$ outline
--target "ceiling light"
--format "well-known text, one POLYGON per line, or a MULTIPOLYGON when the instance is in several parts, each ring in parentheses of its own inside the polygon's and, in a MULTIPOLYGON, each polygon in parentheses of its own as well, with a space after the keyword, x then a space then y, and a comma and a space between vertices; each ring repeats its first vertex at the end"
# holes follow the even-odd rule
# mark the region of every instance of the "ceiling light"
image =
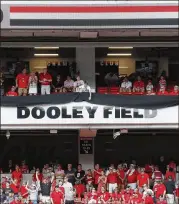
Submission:
POLYGON ((107 56, 131 56, 133 54, 129 53, 108 53, 107 56))
POLYGON ((133 49, 133 47, 110 47, 107 49, 133 49))
POLYGON ((35 57, 56 57, 60 55, 58 54, 51 54, 47 53, 49 54, 34 54, 35 57))
POLYGON ((34 49, 59 49, 59 47, 34 47, 34 49))

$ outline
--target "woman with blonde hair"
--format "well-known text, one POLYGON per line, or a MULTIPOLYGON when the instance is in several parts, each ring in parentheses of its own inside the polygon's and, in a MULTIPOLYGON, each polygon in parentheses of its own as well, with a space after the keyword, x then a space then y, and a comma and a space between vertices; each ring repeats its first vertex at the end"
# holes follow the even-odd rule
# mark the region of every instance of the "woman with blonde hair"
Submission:
POLYGON ((38 79, 34 72, 31 72, 29 79, 29 95, 37 95, 37 89, 38 79))

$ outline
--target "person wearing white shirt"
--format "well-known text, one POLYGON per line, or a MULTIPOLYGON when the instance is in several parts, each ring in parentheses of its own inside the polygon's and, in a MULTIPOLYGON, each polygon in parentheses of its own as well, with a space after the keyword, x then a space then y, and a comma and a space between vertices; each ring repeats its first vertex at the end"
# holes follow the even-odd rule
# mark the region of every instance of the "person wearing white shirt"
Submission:
POLYGON ((67 79, 64 83, 64 88, 66 92, 72 92, 74 88, 74 82, 69 75, 68 77, 67 75, 67 79))
POLYGON ((120 88, 120 92, 131 92, 132 87, 132 83, 129 81, 127 77, 126 76, 123 80, 123 81, 120 88))
POLYGON ((65 193, 65 204, 74 204, 74 193, 72 184, 69 182, 68 183, 68 179, 66 176, 64 179, 64 184, 63 185, 65 193))
POLYGON ((78 92, 82 93, 83 92, 89 92, 89 100, 91 100, 91 88, 85 80, 84 84, 82 84, 82 85, 78 87, 78 92))
POLYGON ((147 95, 154 95, 154 87, 151 80, 149 80, 147 86, 146 87, 146 91, 147 95))
POLYGON ((81 86, 84 85, 84 81, 80 79, 80 76, 77 76, 76 81, 74 83, 74 91, 77 92, 81 92, 80 89, 81 86))

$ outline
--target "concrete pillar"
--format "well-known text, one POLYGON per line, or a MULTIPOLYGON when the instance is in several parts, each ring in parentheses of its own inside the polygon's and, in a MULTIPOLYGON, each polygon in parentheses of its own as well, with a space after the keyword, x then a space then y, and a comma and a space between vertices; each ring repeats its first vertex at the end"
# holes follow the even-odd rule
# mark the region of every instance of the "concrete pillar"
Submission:
POLYGON ((82 164, 83 170, 94 169, 94 138, 90 138, 80 137, 79 135, 79 145, 78 144, 79 150, 79 156, 78 161, 79 159, 79 164, 82 164), (85 144, 86 141, 92 148, 92 152, 90 153, 91 152, 86 153, 80 148, 82 148, 82 144, 85 144), (80 141, 81 140, 83 140, 83 142, 80 141), (92 143, 92 147, 91 145, 92 143))
POLYGON ((77 70, 81 71, 80 72, 80 75, 82 80, 87 81, 93 92, 95 91, 96 87, 95 70, 95 47, 77 47, 76 50, 76 56, 77 70))
POLYGON ((168 76, 168 72, 169 72, 168 68, 169 62, 168 57, 161 57, 159 60, 159 77, 160 75, 162 72, 162 71, 166 71, 166 75, 168 76))

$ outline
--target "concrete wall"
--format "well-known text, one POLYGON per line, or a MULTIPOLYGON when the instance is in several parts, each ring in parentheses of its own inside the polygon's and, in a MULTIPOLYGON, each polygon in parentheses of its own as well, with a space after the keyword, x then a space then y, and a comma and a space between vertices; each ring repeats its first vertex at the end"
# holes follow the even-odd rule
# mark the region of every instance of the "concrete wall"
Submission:
POLYGON ((96 88, 95 79, 95 48, 82 47, 78 47, 77 49, 76 47, 76 56, 77 70, 81 71, 80 72, 80 75, 83 80, 86 80, 93 90, 94 89, 96 88))

